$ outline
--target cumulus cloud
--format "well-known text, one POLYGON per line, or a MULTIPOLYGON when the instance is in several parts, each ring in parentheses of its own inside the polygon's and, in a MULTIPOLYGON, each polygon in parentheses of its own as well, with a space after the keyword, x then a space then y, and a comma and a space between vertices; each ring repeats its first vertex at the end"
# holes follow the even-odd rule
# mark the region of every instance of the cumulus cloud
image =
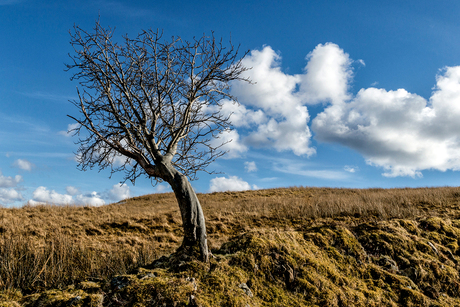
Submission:
POLYGON ((11 188, 9 189, 4 188, 0 188, 0 204, 9 204, 14 202, 23 200, 23 196, 16 190, 11 188))
POLYGON ((84 194, 77 194, 79 191, 75 187, 69 186, 66 188, 67 194, 60 194, 54 190, 50 190, 44 186, 40 186, 34 191, 32 195, 32 199, 28 201, 28 205, 52 204, 57 205, 67 205, 74 204, 79 205, 100 206, 105 204, 105 202, 99 194, 95 191, 90 193, 84 194))
POLYGON ((109 192, 109 197, 111 200, 118 201, 125 199, 130 197, 130 189, 128 185, 126 184, 115 184, 109 192))
MULTIPOLYGON (((331 43, 319 44, 314 50, 307 55, 308 63, 305 68, 305 74, 301 75, 300 91, 306 101, 314 104, 321 102, 331 101, 333 103, 340 102, 349 99, 350 95, 348 92, 349 83, 351 79, 352 75, 351 65, 352 61, 347 53, 340 49, 338 45, 331 43)), ((365 62, 361 60, 363 64, 365 62)))
POLYGON ((97 192, 93 191, 93 192, 83 195, 85 194, 80 194, 75 196, 75 203, 80 205, 95 206, 100 206, 105 205, 105 202, 97 192))
POLYGON ((227 130, 229 131, 224 131, 220 133, 218 137, 211 140, 211 146, 216 147, 222 145, 219 149, 228 153, 223 157, 228 159, 240 157, 244 153, 248 150, 248 147, 241 143, 239 133, 235 130, 227 130))
POLYGON ((248 162, 250 161, 247 161, 244 163, 246 172, 255 172, 257 171, 257 167, 255 162, 254 161, 248 162))
MULTIPOLYGON (((382 175, 389 177, 403 176, 420 177, 423 170, 433 169, 441 171, 452 170, 460 170, 460 120, 460 103, 460 66, 446 68, 437 75, 435 88, 429 101, 420 96, 402 89, 391 91, 371 87, 361 90, 348 101, 343 100, 333 100, 312 122, 312 129, 316 134, 316 138, 321 141, 339 143, 358 151, 364 156, 368 164, 381 167, 386 171, 382 175)), ((344 73, 343 79, 348 78, 348 74, 344 73)))
POLYGON ((19 191, 18 193, 17 187, 23 180, 22 176, 18 175, 13 177, 9 176, 4 176, 0 170, 0 204, 8 204, 13 203, 17 201, 23 200, 23 197, 19 191))
POLYGON ((5 188, 16 187, 19 183, 23 181, 23 180, 22 176, 18 175, 17 175, 13 177, 9 176, 10 177, 3 176, 1 170, 0 173, 0 188, 5 188))
POLYGON ((252 125, 257 125, 261 123, 266 122, 267 118, 262 110, 253 110, 249 108, 242 104, 237 103, 229 100, 225 100, 221 102, 221 107, 215 106, 208 106, 207 111, 211 112, 215 112, 219 111, 223 115, 229 118, 231 122, 234 127, 249 127, 252 125))
POLYGON ((245 123, 251 127, 244 136, 244 144, 249 146, 270 147, 280 151, 292 151, 297 155, 311 155, 315 153, 315 149, 310 147, 311 132, 308 127, 309 115, 307 107, 303 105, 302 99, 297 92, 299 84, 302 80, 301 76, 285 74, 280 68, 281 58, 274 50, 267 46, 261 50, 254 50, 243 61, 243 65, 253 68, 245 73, 245 77, 249 77, 255 84, 240 82, 235 83, 232 88, 232 93, 236 95, 244 107, 240 113, 235 113, 236 124, 245 123))
POLYGON ((65 205, 74 203, 71 195, 61 194, 60 194, 53 190, 49 191, 46 187, 42 186, 39 186, 33 193, 33 199, 29 201, 29 204, 33 205, 44 204, 61 204, 65 205))
POLYGON ((225 177, 217 177, 210 180, 210 185, 209 192, 230 191, 240 191, 249 190, 252 188, 257 190, 257 186, 253 185, 251 188, 251 185, 240 178, 236 176, 231 176, 227 178, 225 177))
POLYGON ((17 159, 13 164, 13 166, 18 168, 22 170, 29 171, 33 170, 32 169, 35 165, 32 163, 26 160, 21 159, 17 159))
POLYGON ((70 195, 74 195, 78 194, 79 190, 76 188, 72 186, 67 186, 66 188, 66 192, 70 195))
POLYGON ((278 151, 290 151, 299 156, 312 156, 316 151, 311 145, 312 134, 308 125, 310 118, 307 106, 311 104, 342 101, 349 98, 348 89, 352 74, 351 66, 353 62, 348 55, 335 44, 328 43, 319 45, 306 56, 307 64, 302 74, 291 75, 281 71, 281 56, 269 46, 265 46, 262 50, 253 50, 243 61, 243 65, 252 68, 243 73, 243 77, 249 78, 253 84, 245 82, 233 82, 232 87, 232 94, 239 98, 240 105, 227 100, 222 101, 220 111, 217 106, 209 107, 209 112, 219 111, 224 115, 229 117, 232 125, 237 129, 222 136, 226 140, 232 139, 233 143, 226 145, 229 154, 226 158, 233 158, 238 157, 250 147, 259 147, 272 148, 278 151))

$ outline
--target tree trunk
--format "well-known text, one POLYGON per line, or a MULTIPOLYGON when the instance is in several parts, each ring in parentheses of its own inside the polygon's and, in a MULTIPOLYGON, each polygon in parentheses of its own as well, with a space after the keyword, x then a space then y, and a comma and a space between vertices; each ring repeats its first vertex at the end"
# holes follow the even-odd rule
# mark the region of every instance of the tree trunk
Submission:
POLYGON ((171 165, 164 165, 167 170, 169 176, 167 181, 171 186, 174 192, 179 205, 183 224, 184 234, 184 238, 180 250, 193 253, 194 248, 199 247, 200 257, 203 262, 208 262, 208 250, 206 229, 204 215, 199 201, 196 194, 186 176, 179 172, 171 165))

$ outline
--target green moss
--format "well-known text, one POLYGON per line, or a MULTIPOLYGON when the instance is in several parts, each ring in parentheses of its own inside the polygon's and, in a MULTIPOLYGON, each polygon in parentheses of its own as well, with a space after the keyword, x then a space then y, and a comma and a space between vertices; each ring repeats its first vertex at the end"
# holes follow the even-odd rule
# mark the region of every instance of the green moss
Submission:
POLYGON ((6 290, 0 291, 0 302, 11 302, 18 301, 22 298, 22 294, 19 290, 13 289, 8 289, 6 290))
POLYGON ((18 303, 22 298, 22 295, 20 291, 15 289, 10 289, 6 290, 0 291, 0 307, 18 307, 22 306, 18 303))

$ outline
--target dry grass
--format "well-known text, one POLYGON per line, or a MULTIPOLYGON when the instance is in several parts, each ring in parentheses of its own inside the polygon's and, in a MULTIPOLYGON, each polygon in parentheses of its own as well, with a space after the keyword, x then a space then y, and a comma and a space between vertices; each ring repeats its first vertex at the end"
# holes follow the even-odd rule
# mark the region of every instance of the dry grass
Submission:
POLYGON ((125 273, 134 267, 149 263, 163 254, 171 252, 179 244, 181 233, 179 216, 175 214, 177 210, 171 210, 172 203, 162 201, 163 196, 159 195, 153 200, 145 196, 142 201, 133 200, 128 204, 116 204, 100 207, 49 206, 25 207, 18 209, 0 208, 0 289, 18 288, 27 293, 46 288, 59 288, 82 280, 93 279, 107 279, 115 275, 125 273))
POLYGON ((409 217, 415 217, 428 214, 443 215, 450 215, 458 213, 456 205, 460 197, 460 188, 442 187, 443 188, 393 189, 343 189, 321 188, 296 188, 261 190, 254 191, 218 193, 199 195, 204 206, 211 214, 216 211, 221 214, 241 214, 245 218, 258 218, 306 220, 322 218, 334 218, 347 216, 374 219, 383 219, 409 217))
MULTIPOLYGON (((126 274, 134 268, 148 264, 159 257, 168 254, 180 245, 182 234, 180 215, 173 194, 157 194, 138 197, 119 203, 100 207, 50 206, 25 207, 17 209, 0 208, 0 296, 20 290, 22 294, 32 293, 46 289, 63 289, 68 286, 86 281, 108 282, 115 275, 126 274)), ((205 211, 211 249, 216 251, 232 237, 249 231, 273 229, 289 231, 334 222, 351 228, 365 223, 396 219, 415 220, 436 216, 451 219, 459 219, 460 188, 451 187, 408 189, 362 189, 299 188, 293 188, 202 194, 198 195, 205 211)))

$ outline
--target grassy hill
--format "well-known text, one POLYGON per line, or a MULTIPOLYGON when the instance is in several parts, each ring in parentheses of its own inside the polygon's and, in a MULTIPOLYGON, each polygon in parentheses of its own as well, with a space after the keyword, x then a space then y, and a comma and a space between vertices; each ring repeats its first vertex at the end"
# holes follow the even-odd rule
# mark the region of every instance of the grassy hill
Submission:
POLYGON ((279 306, 460 306, 460 283, 459 272, 460 250, 460 187, 410 189, 363 189, 295 188, 204 194, 199 195, 207 220, 209 244, 213 255, 209 265, 172 255, 181 242, 182 233, 180 215, 173 194, 148 195, 101 207, 43 206, 14 209, 0 208, 0 306, 279 306))

